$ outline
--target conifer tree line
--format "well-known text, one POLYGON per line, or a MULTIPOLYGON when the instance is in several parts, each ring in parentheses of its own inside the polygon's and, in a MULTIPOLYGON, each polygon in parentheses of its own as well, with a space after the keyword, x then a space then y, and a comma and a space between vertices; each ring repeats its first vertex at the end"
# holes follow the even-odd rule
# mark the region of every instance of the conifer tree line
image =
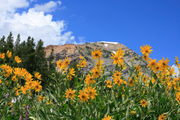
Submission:
MULTIPOLYGON (((8 50, 12 52, 13 54, 13 56, 19 56, 22 60, 23 61, 22 64, 17 66, 17 67, 21 67, 25 68, 31 73, 35 72, 33 71, 40 72, 44 78, 47 77, 48 73, 54 68, 48 66, 47 61, 48 60, 52 58, 45 58, 45 54, 43 45, 43 41, 41 40, 40 40, 36 43, 35 44, 34 38, 30 37, 27 38, 27 40, 21 40, 20 34, 18 34, 16 38, 14 38, 12 33, 10 31, 10 33, 7 37, 3 36, 0 39, 0 53, 6 53, 8 50)), ((1 60, 0 62, 2 62, 1 60)), ((12 64, 14 64, 13 62, 12 64)))

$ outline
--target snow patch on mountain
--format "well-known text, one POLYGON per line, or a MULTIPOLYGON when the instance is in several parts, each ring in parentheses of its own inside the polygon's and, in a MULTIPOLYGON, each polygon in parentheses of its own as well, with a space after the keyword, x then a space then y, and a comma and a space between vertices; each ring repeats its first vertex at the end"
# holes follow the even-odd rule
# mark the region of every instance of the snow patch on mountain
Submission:
POLYGON ((101 43, 112 44, 120 44, 118 42, 114 42, 104 41, 100 41, 101 43))

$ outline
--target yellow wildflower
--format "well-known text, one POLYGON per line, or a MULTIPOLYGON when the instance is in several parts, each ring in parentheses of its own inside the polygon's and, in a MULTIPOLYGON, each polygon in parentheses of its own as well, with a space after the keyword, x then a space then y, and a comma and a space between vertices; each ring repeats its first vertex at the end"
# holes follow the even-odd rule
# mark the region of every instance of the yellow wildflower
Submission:
POLYGON ((40 102, 44 100, 44 97, 40 95, 37 97, 38 102, 39 101, 40 102))
POLYGON ((22 85, 20 89, 22 93, 22 94, 26 94, 26 93, 28 89, 27 87, 23 86, 22 85))
POLYGON ((96 94, 97 96, 96 89, 91 87, 88 87, 83 90, 88 94, 88 95, 90 99, 95 99, 96 94))
POLYGON ((11 66, 4 64, 0 66, 0 67, 2 70, 3 76, 8 77, 13 73, 13 70, 11 66))
POLYGON ((97 59, 101 57, 102 55, 102 54, 101 50, 94 50, 93 52, 92 50, 91 56, 95 59, 97 59))
POLYGON ((105 83, 106 83, 106 87, 111 88, 112 88, 112 81, 110 80, 106 80, 105 83))
POLYGON ((13 80, 11 81, 18 81, 18 79, 16 75, 15 75, 14 76, 13 75, 11 79, 13 80))
POLYGON ((97 78, 101 76, 101 70, 99 70, 99 69, 95 67, 94 69, 93 67, 92 71, 91 69, 93 78, 97 78))
POLYGON ((12 52, 8 50, 6 54, 8 58, 11 58, 12 56, 12 52))
POLYGON ((4 59, 5 57, 5 53, 0 53, 0 59, 4 59))
POLYGON ((169 60, 167 59, 162 58, 164 59, 160 60, 159 59, 160 70, 163 71, 167 69, 168 69, 169 65, 168 66, 169 60))
POLYGON ((32 87, 36 92, 40 92, 42 89, 41 83, 38 81, 33 81, 32 86, 32 87))
POLYGON ((140 104, 142 107, 146 107, 148 105, 148 101, 147 101, 144 99, 143 98, 140 102, 140 104))
POLYGON ((77 65, 77 67, 82 68, 86 67, 87 66, 87 62, 84 58, 82 61, 81 59, 77 65))
POLYGON ((167 116, 168 115, 162 114, 160 116, 159 114, 158 120, 166 120, 167 116))
POLYGON ((149 55, 152 51, 151 47, 152 49, 152 47, 148 45, 144 45, 146 46, 141 46, 140 49, 141 49, 141 53, 144 55, 149 55))
POLYGON ((175 97, 176 95, 176 101, 179 102, 180 102, 180 92, 176 92, 175 97))
POLYGON ((124 60, 123 57, 125 53, 124 54, 124 50, 122 50, 121 48, 119 49, 114 53, 112 53, 111 59, 113 59, 113 64, 122 65, 124 64, 124 60))
POLYGON ((101 119, 104 120, 112 120, 112 116, 108 116, 110 115, 106 116, 103 118, 101 119))
POLYGON ((88 85, 96 83, 96 82, 90 74, 88 74, 85 79, 85 84, 88 85))
POLYGON ((75 90, 73 90, 70 88, 66 90, 65 94, 66 96, 65 97, 69 99, 74 99, 76 95, 75 94, 75 90))
POLYGON ((34 77, 40 80, 42 79, 41 76, 42 75, 38 72, 35 72, 34 75, 34 77))
POLYGON ((88 101, 89 97, 87 93, 85 91, 81 90, 80 89, 79 94, 78 96, 81 101, 84 102, 88 101))
POLYGON ((114 71, 113 76, 113 78, 118 78, 116 77, 120 78, 122 74, 120 71, 114 71))
POLYGON ((22 61, 20 57, 16 56, 15 57, 14 59, 16 63, 21 63, 22 61))
POLYGON ((119 86, 125 82, 120 78, 116 77, 117 78, 113 78, 114 82, 114 84, 117 84, 119 86))
POLYGON ((156 59, 150 59, 148 62, 148 67, 152 69, 153 71, 156 67, 156 59))

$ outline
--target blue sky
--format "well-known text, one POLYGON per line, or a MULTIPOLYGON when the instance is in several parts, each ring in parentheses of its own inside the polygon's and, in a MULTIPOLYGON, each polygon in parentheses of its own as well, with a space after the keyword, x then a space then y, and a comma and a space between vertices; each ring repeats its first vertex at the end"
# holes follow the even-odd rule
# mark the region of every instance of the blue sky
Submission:
MULTIPOLYGON (((57 40, 61 40, 61 44, 75 42, 87 42, 106 41, 110 41, 122 43, 136 52, 140 54, 140 46, 148 44, 152 46, 154 51, 150 57, 157 59, 161 59, 162 57, 169 58, 172 62, 175 56, 180 57, 180 0, 52 0, 20 0, 25 3, 21 5, 13 3, 9 3, 9 7, 13 5, 16 12, 10 11, 15 15, 8 19, 12 19, 11 20, 8 25, 9 29, 5 30, 8 34, 8 30, 15 31, 12 33, 20 33, 25 36, 29 35, 33 36, 37 39, 41 38, 45 41, 45 45, 53 44, 57 44, 57 40), (26 26, 24 26, 20 23, 26 23, 26 26), (29 22, 25 21, 32 21, 33 25, 29 22), (19 16, 15 16, 16 13, 19 16), (59 1, 62 3, 57 3, 59 1), (23 32, 26 30, 26 33, 23 32), (43 9, 45 8, 49 10, 43 9)), ((8 24, 5 18, 3 22, 0 23, 0 35, 4 35, 6 32, 2 33, 1 27, 8 28, 3 26, 8 24)), ((3 8, 3 1, 0 6, 0 10, 3 8)), ((12 0, 17 2, 18 0, 12 0)), ((0 11, 0 15, 2 14, 0 11)))
POLYGON ((154 51, 151 56, 156 59, 160 59, 163 57, 167 57, 172 60, 174 60, 174 56, 180 57, 180 0, 63 0, 63 5, 65 5, 67 9, 60 10, 59 14, 55 15, 55 19, 58 19, 58 17, 65 19, 68 23, 68 29, 72 30, 76 36, 83 36, 86 42, 91 41, 89 42, 98 41, 116 41, 125 45, 139 53, 139 46, 148 44, 152 46, 154 51))

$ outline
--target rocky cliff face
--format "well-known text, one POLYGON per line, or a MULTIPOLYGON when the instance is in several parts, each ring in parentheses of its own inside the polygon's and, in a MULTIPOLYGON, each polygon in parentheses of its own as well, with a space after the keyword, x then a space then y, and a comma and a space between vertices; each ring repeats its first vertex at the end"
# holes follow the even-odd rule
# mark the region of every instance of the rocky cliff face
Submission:
POLYGON ((107 70, 112 70, 114 69, 114 65, 112 65, 112 59, 110 58, 112 53, 116 51, 120 48, 122 48, 125 52, 124 60, 126 65, 127 65, 127 69, 124 72, 124 74, 128 73, 128 71, 131 67, 135 65, 146 66, 146 62, 143 61, 140 55, 139 55, 124 45, 119 43, 113 42, 95 42, 97 43, 92 43, 78 44, 74 44, 56 45, 51 45, 46 47, 45 49, 46 57, 48 57, 51 53, 53 48, 53 51, 54 49, 53 55, 55 58, 55 60, 62 59, 66 58, 67 57, 71 58, 72 61, 77 61, 78 57, 81 55, 85 57, 89 64, 85 71, 89 71, 93 66, 95 61, 91 58, 91 53, 93 50, 100 49, 103 53, 103 58, 106 71, 107 70))

